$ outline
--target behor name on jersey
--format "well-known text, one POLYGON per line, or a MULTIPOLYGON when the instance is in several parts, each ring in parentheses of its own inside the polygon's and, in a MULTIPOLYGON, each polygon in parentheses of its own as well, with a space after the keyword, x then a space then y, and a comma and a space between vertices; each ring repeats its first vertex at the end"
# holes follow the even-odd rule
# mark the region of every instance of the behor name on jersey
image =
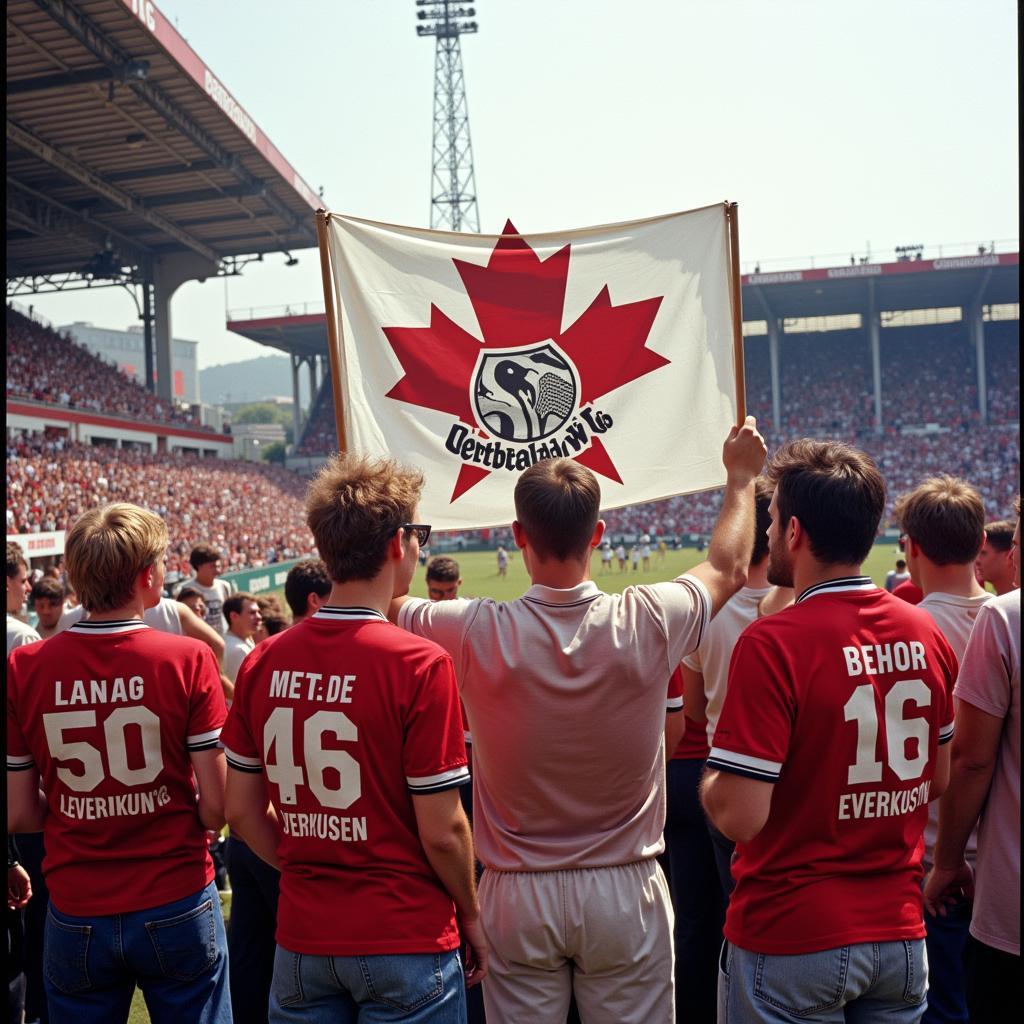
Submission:
POLYGON ((83 704, 124 703, 141 700, 144 692, 144 679, 140 676, 131 676, 126 682, 124 677, 115 677, 111 685, 106 679, 96 680, 74 680, 68 696, 64 695, 63 682, 59 680, 55 681, 55 705, 60 706, 83 704))
POLYGON ((911 669, 927 671, 924 643, 917 641, 860 646, 844 646, 843 651, 849 676, 887 674, 896 671, 902 672, 911 669))

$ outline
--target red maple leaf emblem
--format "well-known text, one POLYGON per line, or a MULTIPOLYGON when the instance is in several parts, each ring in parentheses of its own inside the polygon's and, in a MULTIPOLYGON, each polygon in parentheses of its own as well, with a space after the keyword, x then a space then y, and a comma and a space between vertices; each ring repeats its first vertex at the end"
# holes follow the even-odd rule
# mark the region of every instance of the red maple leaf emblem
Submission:
MULTIPOLYGON (((453 259, 474 309, 483 337, 482 341, 462 329, 432 303, 429 326, 382 328, 405 374, 386 395, 391 399, 451 414, 482 438, 489 436, 479 426, 472 402, 473 375, 482 351, 536 348, 538 342, 554 341, 574 364, 580 383, 578 403, 581 408, 670 362, 645 346, 662 297, 613 306, 606 284, 579 318, 562 331, 562 320, 571 245, 567 245, 542 261, 508 221, 485 267, 453 259)), ((573 456, 577 462, 619 483, 623 482, 600 437, 594 435, 588 447, 573 456)), ((454 501, 488 475, 491 469, 463 462, 450 500, 454 501)))

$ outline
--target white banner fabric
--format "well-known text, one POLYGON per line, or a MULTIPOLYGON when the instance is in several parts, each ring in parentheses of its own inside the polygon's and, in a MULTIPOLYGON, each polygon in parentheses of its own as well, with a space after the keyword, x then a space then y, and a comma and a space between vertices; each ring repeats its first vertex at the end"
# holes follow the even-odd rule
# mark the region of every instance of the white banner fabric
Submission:
POLYGON ((541 458, 571 457, 598 474, 605 509, 723 486, 721 446, 737 414, 726 212, 723 204, 648 220, 558 233, 520 236, 510 222, 501 236, 427 231, 330 214, 329 243, 336 288, 346 434, 350 452, 390 456, 422 470, 427 478, 419 514, 436 529, 452 530, 503 525, 514 519, 513 489, 520 472, 541 458))

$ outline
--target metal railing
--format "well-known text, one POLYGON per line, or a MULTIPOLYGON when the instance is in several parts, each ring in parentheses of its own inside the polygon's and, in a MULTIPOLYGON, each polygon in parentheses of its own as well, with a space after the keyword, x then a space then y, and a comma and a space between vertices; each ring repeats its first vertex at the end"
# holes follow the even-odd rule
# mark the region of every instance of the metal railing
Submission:
POLYGON ((304 302, 270 306, 255 306, 235 308, 227 311, 227 318, 228 322, 267 319, 284 317, 312 315, 325 313, 325 304, 323 299, 304 302))
POLYGON ((1019 237, 981 241, 934 244, 909 247, 903 244, 894 244, 875 246, 869 243, 866 249, 808 256, 786 257, 741 261, 742 273, 765 273, 773 271, 823 268, 845 266, 857 264, 897 262, 901 259, 914 261, 918 258, 923 260, 1004 253, 1014 253, 1019 251, 1019 237))

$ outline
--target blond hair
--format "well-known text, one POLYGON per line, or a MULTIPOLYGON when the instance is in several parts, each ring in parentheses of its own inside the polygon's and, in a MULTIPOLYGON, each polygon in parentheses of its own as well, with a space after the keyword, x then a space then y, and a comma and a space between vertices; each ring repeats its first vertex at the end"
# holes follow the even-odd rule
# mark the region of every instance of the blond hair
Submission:
POLYGON ((419 472, 403 468, 392 460, 384 458, 375 459, 351 455, 339 455, 329 459, 308 487, 306 499, 307 523, 314 537, 318 551, 331 581, 340 582, 374 579, 384 565, 389 541, 398 529, 410 522, 416 510, 424 480, 419 472))
POLYGON ((65 548, 65 564, 69 580, 83 607, 89 612, 105 612, 122 607, 130 602, 138 575, 164 557, 168 541, 167 529, 162 519, 153 513, 129 503, 116 503, 85 511, 68 532, 65 548))

